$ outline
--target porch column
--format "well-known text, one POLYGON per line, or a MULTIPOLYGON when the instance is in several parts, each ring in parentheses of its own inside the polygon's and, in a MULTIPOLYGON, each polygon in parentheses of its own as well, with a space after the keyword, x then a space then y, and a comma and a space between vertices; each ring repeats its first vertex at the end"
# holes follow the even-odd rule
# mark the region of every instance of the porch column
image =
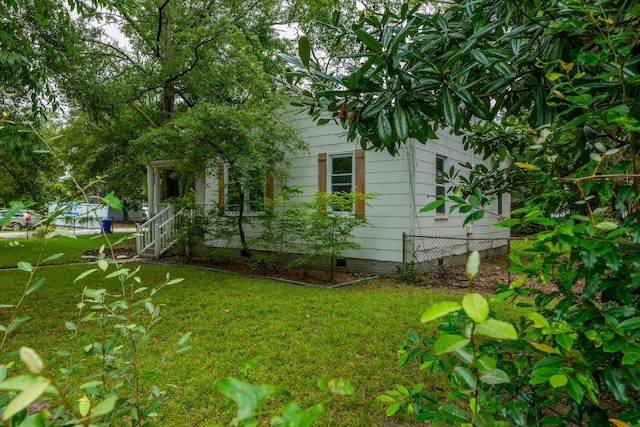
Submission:
POLYGON ((147 181, 148 203, 148 217, 151 218, 155 213, 155 201, 154 197, 155 193, 154 186, 154 168, 149 164, 147 164, 147 181))
POLYGON ((157 214, 159 212, 158 205, 161 201, 160 176, 160 170, 158 167, 154 167, 154 214, 157 214))

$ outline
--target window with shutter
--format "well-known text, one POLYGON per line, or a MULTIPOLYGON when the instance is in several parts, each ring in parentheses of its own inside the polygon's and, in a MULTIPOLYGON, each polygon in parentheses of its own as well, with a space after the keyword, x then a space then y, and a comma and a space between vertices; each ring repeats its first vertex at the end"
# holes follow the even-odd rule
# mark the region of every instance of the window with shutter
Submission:
MULTIPOLYGON (((353 153, 342 153, 332 154, 322 153, 318 155, 318 189, 321 192, 334 193, 350 193, 355 190, 358 193, 365 194, 365 173, 364 150, 357 150, 353 153)), ((341 212, 354 212, 356 216, 363 218, 365 213, 365 200, 357 200, 352 208, 339 208, 334 210, 341 212)))

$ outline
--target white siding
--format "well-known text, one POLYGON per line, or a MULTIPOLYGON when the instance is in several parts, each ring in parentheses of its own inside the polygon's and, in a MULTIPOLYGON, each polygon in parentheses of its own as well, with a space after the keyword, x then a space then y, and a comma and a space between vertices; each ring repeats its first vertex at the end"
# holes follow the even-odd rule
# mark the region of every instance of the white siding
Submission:
MULTIPOLYGON (((347 257, 384 261, 402 262, 402 233, 410 231, 412 205, 411 188, 407 184, 409 177, 407 156, 401 155, 394 157, 386 152, 365 151, 365 193, 374 193, 375 197, 368 201, 365 212, 369 226, 356 229, 354 234, 362 249, 343 254, 347 257)), ((303 192, 301 197, 307 197, 318 190, 318 154, 325 153, 329 155, 354 151, 362 147, 357 143, 347 142, 346 133, 340 126, 333 123, 318 126, 306 113, 291 115, 292 124, 301 131, 301 136, 308 144, 308 152, 290 160, 291 167, 288 169, 290 174, 289 185, 300 188, 303 192)))
MULTIPOLYGON (((377 195, 367 203, 365 214, 370 226, 356 229, 355 236, 362 249, 345 254, 345 257, 398 263, 402 262, 402 233, 442 236, 467 236, 462 224, 465 216, 457 213, 448 215, 446 219, 436 219, 435 211, 418 213, 423 206, 435 199, 435 155, 447 157, 447 168, 458 163, 480 161, 464 151, 460 138, 440 131, 438 140, 429 142, 425 145, 412 141, 403 146, 395 157, 385 152, 365 151, 365 191, 377 195)), ((318 189, 318 154, 325 153, 329 156, 333 154, 352 152, 360 148, 360 144, 347 142, 345 130, 333 123, 319 126, 304 113, 288 114, 293 126, 299 129, 301 136, 308 144, 308 151, 289 159, 287 170, 290 177, 286 185, 302 190, 298 200, 306 199, 318 189)), ((473 237, 508 236, 508 230, 500 231, 491 227, 496 221, 492 216, 473 223, 473 237)), ((218 202, 218 191, 216 170, 207 177, 205 201, 210 205, 218 202)), ((504 212, 508 215, 510 198, 504 196, 504 212)), ((275 195, 280 190, 282 183, 275 183, 275 195)))
MULTIPOLYGON (((445 171, 449 171, 452 165, 457 171, 464 170, 459 164, 464 163, 491 165, 480 157, 464 150, 461 138, 450 134, 445 130, 437 131, 438 140, 430 141, 425 145, 416 142, 413 145, 415 149, 415 202, 419 211, 420 207, 435 200, 436 188, 436 157, 440 156, 446 159, 445 171)), ((417 212, 415 227, 415 234, 435 236, 464 237, 468 235, 473 238, 504 238, 509 236, 509 230, 504 228, 497 228, 493 226, 499 221, 496 200, 489 205, 484 218, 472 222, 469 227, 463 227, 463 222, 467 215, 456 212, 448 213, 451 203, 447 201, 445 215, 437 214, 433 211, 423 213, 417 212)), ((508 217, 510 206, 510 195, 503 195, 503 217, 508 217)), ((448 184, 447 189, 452 186, 448 184)))

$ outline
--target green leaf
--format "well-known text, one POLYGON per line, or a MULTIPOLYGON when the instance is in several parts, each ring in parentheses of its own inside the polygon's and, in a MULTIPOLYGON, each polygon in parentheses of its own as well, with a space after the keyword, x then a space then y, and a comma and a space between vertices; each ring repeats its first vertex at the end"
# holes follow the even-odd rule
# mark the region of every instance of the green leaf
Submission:
POLYGON ((506 322, 493 319, 487 319, 482 323, 476 324, 474 331, 475 333, 488 336, 492 338, 499 339, 518 339, 518 334, 514 326, 506 322))
POLYGON ((90 401, 87 397, 86 395, 80 398, 78 402, 78 410, 81 416, 84 417, 89 413, 90 407, 91 406, 90 401))
MULTIPOLYGON (((31 375, 22 375, 24 376, 11 377, 6 379, 0 383, 0 391, 5 391, 20 392, 24 391, 38 383, 43 380, 39 377, 31 375)), ((44 394, 47 397, 58 398, 60 395, 57 389, 52 386, 50 386, 45 389, 44 394)))
POLYGON ((581 124, 595 115, 594 113, 587 113, 579 116, 573 119, 566 124, 565 124, 561 130, 561 132, 565 132, 581 124))
POLYGON ((42 260, 42 264, 61 258, 63 255, 64 257, 64 253, 59 253, 50 256, 42 260))
POLYGON ((609 366, 604 369, 604 377, 605 383, 615 398, 615 399, 624 404, 628 403, 628 398, 625 384, 618 372, 613 366, 609 366))
POLYGON ((377 400, 382 402, 385 403, 394 403, 396 400, 392 397, 388 395, 381 395, 376 397, 377 400))
POLYGON ((100 259, 99 261, 98 259, 98 266, 102 271, 106 271, 107 270, 109 265, 108 261, 104 259, 100 259))
POLYGON ((472 418, 471 418, 470 414, 461 408, 453 405, 445 405, 438 408, 439 412, 449 420, 455 423, 467 423, 471 422, 472 418))
POLYGON ((122 268, 105 276, 106 279, 117 277, 128 274, 130 270, 129 268, 122 268))
POLYGON ((486 384, 492 385, 499 384, 505 384, 510 382, 510 379, 507 373, 500 369, 492 369, 494 370, 489 370, 482 373, 480 377, 480 381, 486 384))
POLYGON ((527 314, 527 317, 534 322, 534 327, 537 328, 547 328, 551 327, 547 319, 539 313, 537 312, 531 312, 527 314))
POLYGON ((192 332, 188 332, 182 336, 178 342, 178 345, 182 346, 183 345, 189 340, 192 334, 192 332))
POLYGON ((540 128, 540 127, 551 124, 553 117, 553 113, 552 109, 548 105, 546 100, 547 96, 544 86, 540 85, 536 94, 535 103, 532 113, 531 117, 532 121, 532 125, 534 129, 540 128))
POLYGON ((41 374, 44 369, 44 363, 36 351, 29 347, 21 347, 19 351, 20 358, 30 371, 35 374, 41 374))
POLYGON ((596 226, 596 228, 603 230, 613 230, 618 228, 618 224, 610 221, 601 221, 603 222, 599 222, 596 226))
POLYGON ((584 393, 578 381, 569 375, 567 385, 567 390, 572 399, 578 403, 581 403, 584 397, 584 393))
POLYGON ((568 379, 566 375, 564 374, 554 374, 549 380, 549 382, 553 388, 556 388, 563 387, 568 383, 568 379))
POLYGON ((621 330, 629 330, 636 329, 640 328, 640 317, 634 317, 625 320, 619 323, 616 329, 621 330))
POLYGON ((26 292, 26 295, 29 295, 39 289, 45 282, 45 278, 41 277, 35 280, 29 287, 26 292))
POLYGON ((445 201, 442 197, 428 204, 419 211, 422 213, 432 211, 440 206, 445 203, 445 201))
POLYGON ((14 331, 18 326, 30 320, 32 318, 29 316, 20 316, 13 319, 13 320, 8 326, 7 330, 10 332, 14 331))
MULTIPOLYGON (((468 316, 475 322, 480 323, 484 322, 487 318, 489 313, 489 307, 487 302, 485 298, 481 295, 477 293, 470 293, 472 294, 467 294, 463 297, 462 306, 468 316)), ((471 259, 471 256, 468 258, 471 259)))
POLYGON ((522 169, 529 170, 538 171, 541 169, 535 165, 526 163, 516 162, 515 165, 522 169))
POLYGON ((558 334, 560 335, 556 335, 556 341, 560 346, 566 350, 570 350, 572 348, 574 340, 569 334, 558 334))
POLYGON ((102 199, 103 203, 107 204, 107 205, 115 210, 122 210, 122 205, 120 200, 115 196, 113 192, 110 192, 110 193, 103 197, 102 199))
POLYGON ((438 338, 434 344, 434 351, 436 355, 452 352, 458 349, 465 347, 470 341, 469 339, 462 336, 458 335, 443 334, 438 338))
POLYGON ((298 51, 302 64, 309 69, 311 53, 311 48, 309 40, 306 36, 301 36, 298 42, 298 51))
POLYGON ((622 376, 627 382, 630 385, 637 391, 640 390, 640 365, 624 365, 620 367, 622 376))
POLYGON ((74 283, 88 276, 98 270, 96 269, 91 269, 82 273, 75 278, 74 283))
POLYGON ((406 110, 398 103, 395 107, 393 114, 393 125, 395 132, 397 136, 400 141, 404 141, 408 138, 409 130, 409 116, 406 110))
POLYGON ((51 382, 48 380, 40 380, 17 395, 5 408, 3 414, 3 418, 8 420, 21 411, 26 408, 37 399, 41 397, 51 382))
POLYGON ((399 402, 395 402, 390 405, 387 408, 385 412, 387 417, 388 417, 397 413, 401 406, 401 403, 399 402))
POLYGON ((440 318, 450 313, 460 310, 462 307, 459 303, 450 301, 442 301, 434 304, 426 310, 423 314, 421 318, 421 322, 424 323, 440 318))
POLYGON ((366 106, 362 111, 360 115, 361 119, 369 119, 374 117, 380 114, 387 106, 393 98, 392 96, 381 96, 366 106))
POLYGON ((453 371, 452 375, 455 379, 455 383, 458 383, 458 388, 460 392, 465 394, 472 393, 476 391, 477 384, 475 376, 467 369, 461 366, 457 366, 453 371))
POLYGON ((235 401, 239 408, 237 416, 234 422, 250 419, 254 416, 254 411, 264 403, 269 396, 276 394, 289 395, 286 390, 276 387, 266 385, 256 386, 231 378, 224 378, 218 382, 218 388, 224 395, 235 401))
POLYGON ((30 263, 22 261, 21 261, 17 263, 17 265, 18 269, 27 272, 31 272, 33 271, 33 267, 30 263))
POLYGON ((557 80, 562 77, 564 76, 564 74, 556 72, 550 72, 545 75, 545 76, 548 80, 553 81, 557 80))
POLYGON ((480 269, 480 255, 478 251, 473 251, 469 256, 466 266, 466 270, 469 280, 473 280, 473 279, 478 273, 480 269))
POLYGON ((455 127, 457 121, 458 109, 454 99, 450 90, 447 86, 441 92, 441 99, 440 101, 443 114, 445 120, 450 126, 455 127))
POLYGON ((472 361, 473 365, 477 367, 480 373, 484 373, 486 371, 490 371, 496 369, 496 362, 492 357, 486 356, 482 356, 472 361))
POLYGON ((389 146, 393 140, 393 130, 388 116, 385 111, 381 111, 378 116, 377 123, 377 133, 380 140, 385 146, 389 146))
POLYGON ((95 406, 90 412, 89 419, 92 419, 100 417, 110 413, 115 409, 115 406, 118 399, 118 395, 114 395, 105 399, 95 406))
POLYGON ((375 52, 380 52, 382 49, 382 44, 378 40, 368 33, 362 30, 358 29, 356 33, 357 38, 361 41, 371 50, 375 52))
POLYGON ((293 426, 300 427, 307 427, 311 426, 318 416, 324 412, 324 407, 320 404, 316 405, 305 411, 293 402, 288 402, 282 410, 282 417, 274 417, 271 422, 271 426, 274 427, 280 426, 285 427, 293 426))

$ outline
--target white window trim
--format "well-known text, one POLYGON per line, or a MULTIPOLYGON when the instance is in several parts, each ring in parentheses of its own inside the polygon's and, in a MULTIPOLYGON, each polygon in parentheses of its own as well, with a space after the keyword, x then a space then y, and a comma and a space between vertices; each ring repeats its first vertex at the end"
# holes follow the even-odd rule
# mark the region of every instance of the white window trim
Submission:
MULTIPOLYGON (((352 151, 342 152, 327 154, 327 194, 334 194, 332 182, 333 172, 333 159, 340 158, 351 158, 351 191, 355 190, 355 173, 356 175, 355 166, 355 152, 352 151)), ((330 206, 328 207, 334 214, 339 215, 355 215, 355 202, 352 206, 351 211, 334 211, 330 206)))
MULTIPOLYGON (((436 197, 437 197, 438 190, 440 187, 443 191, 443 195, 447 196, 446 195, 447 189, 445 184, 438 184, 437 182, 439 169, 438 168, 438 160, 442 160, 442 172, 446 171, 448 157, 440 155, 436 155, 435 169, 434 178, 434 185, 436 197)), ((435 215, 435 219, 442 220, 450 218, 448 217, 446 202, 436 208, 435 215), (438 210, 443 210, 443 212, 438 212, 438 210)))

